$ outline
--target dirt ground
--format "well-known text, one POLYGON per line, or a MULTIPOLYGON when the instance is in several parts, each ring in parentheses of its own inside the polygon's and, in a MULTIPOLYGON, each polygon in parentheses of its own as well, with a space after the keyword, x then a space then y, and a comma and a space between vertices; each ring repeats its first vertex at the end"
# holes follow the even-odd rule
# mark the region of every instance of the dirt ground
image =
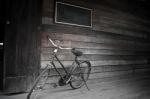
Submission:
MULTIPOLYGON (((55 88, 51 88, 48 90, 43 91, 42 95, 41 95, 36 99, 150 99, 150 77, 146 75, 147 76, 139 75, 134 75, 130 76, 122 77, 109 78, 105 78, 97 80, 89 81, 87 82, 90 89, 90 91, 88 91, 84 85, 82 88, 75 90, 73 90, 68 86, 59 87, 55 88)), ((5 95, 1 94, 0 97, 0 99, 26 99, 27 93, 21 93, 23 94, 5 95)))

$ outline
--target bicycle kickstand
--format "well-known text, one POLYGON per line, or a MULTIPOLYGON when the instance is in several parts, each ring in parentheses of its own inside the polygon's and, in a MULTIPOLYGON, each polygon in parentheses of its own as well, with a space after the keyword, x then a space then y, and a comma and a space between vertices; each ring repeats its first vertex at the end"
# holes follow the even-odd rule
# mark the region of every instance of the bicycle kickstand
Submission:
POLYGON ((82 76, 82 80, 83 80, 85 84, 87 89, 88 89, 88 92, 90 90, 84 78, 82 76))
POLYGON ((88 90, 89 92, 90 90, 86 82, 85 83, 86 86, 88 90))

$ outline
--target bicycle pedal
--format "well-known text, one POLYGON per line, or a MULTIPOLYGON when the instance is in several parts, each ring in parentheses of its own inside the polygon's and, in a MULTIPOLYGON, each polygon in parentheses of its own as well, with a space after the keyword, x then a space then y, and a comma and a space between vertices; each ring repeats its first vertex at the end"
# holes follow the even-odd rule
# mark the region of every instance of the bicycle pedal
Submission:
POLYGON ((58 86, 56 83, 52 83, 52 87, 55 88, 59 87, 58 86))
POLYGON ((71 76, 66 80, 66 84, 67 84, 71 81, 72 77, 71 76))
POLYGON ((42 86, 38 85, 36 88, 40 90, 44 89, 43 88, 42 86))

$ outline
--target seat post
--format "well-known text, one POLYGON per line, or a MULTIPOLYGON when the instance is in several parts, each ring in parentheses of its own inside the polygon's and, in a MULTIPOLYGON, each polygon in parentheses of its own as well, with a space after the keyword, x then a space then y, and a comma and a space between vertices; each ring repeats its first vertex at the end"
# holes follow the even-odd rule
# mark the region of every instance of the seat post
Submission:
POLYGON ((80 64, 78 60, 78 56, 75 55, 75 62, 79 65, 80 64))

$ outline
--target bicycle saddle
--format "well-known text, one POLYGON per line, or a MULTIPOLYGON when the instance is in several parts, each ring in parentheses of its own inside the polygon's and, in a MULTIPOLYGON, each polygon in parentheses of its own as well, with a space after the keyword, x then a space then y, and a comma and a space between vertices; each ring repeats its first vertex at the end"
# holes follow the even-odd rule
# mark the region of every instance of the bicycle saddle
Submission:
POLYGON ((72 52, 75 56, 81 56, 83 53, 82 52, 77 50, 74 48, 73 47, 72 52))

